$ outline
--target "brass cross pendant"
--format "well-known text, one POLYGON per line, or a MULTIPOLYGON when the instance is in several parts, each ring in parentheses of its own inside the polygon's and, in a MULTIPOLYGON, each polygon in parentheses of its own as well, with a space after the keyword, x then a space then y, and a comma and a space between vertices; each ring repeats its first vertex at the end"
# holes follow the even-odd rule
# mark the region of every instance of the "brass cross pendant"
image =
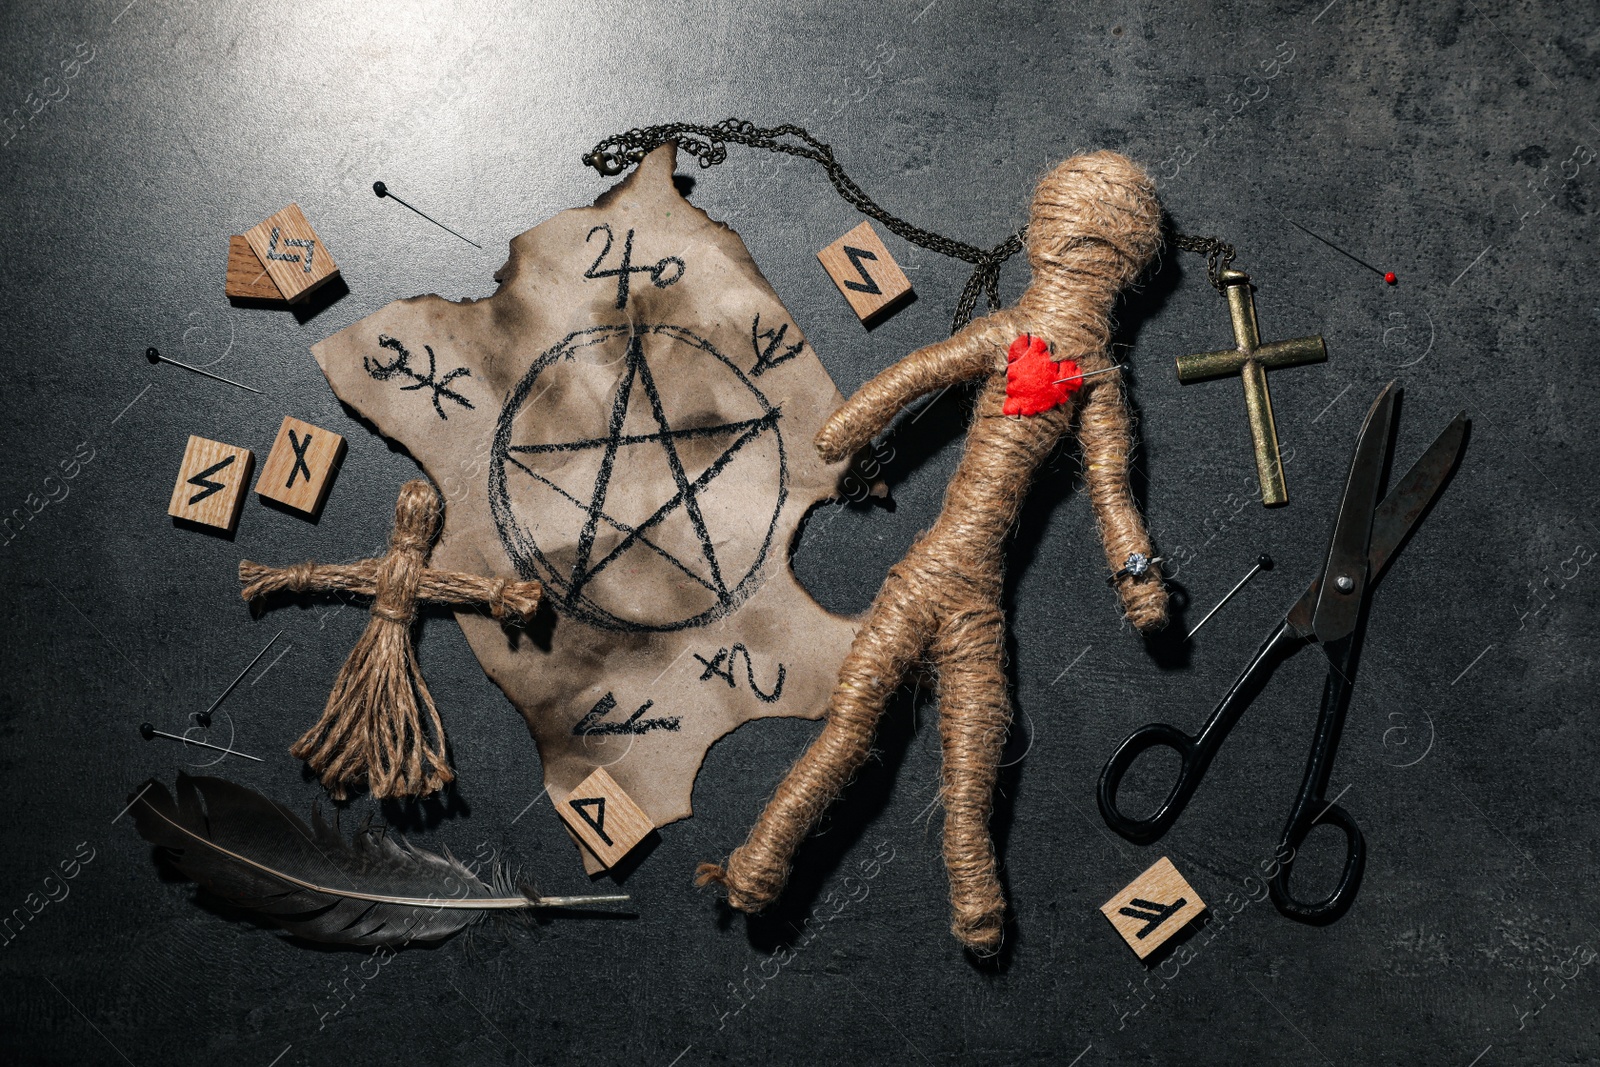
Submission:
POLYGON ((1270 506, 1285 504, 1288 498, 1265 371, 1327 360, 1326 344, 1320 335, 1261 344, 1248 274, 1230 269, 1221 272, 1237 349, 1177 357, 1176 363, 1179 380, 1184 384, 1238 373, 1242 377, 1263 505, 1270 506))

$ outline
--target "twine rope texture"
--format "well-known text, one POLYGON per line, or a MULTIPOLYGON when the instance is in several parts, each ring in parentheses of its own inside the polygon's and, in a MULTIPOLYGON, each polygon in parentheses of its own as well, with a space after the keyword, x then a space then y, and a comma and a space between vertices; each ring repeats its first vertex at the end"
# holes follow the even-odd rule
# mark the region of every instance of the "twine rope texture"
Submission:
MULTIPOLYGON (((1130 420, 1118 375, 1093 380, 1073 399, 1038 416, 1005 418, 1006 348, 1022 333, 1044 338, 1057 360, 1073 359, 1084 374, 1109 368, 1110 314, 1117 292, 1135 280, 1161 246, 1160 211, 1152 182, 1142 170, 1121 155, 1100 151, 1061 162, 1039 183, 1024 238, 1033 278, 1015 307, 990 313, 943 341, 912 353, 868 382, 826 422, 815 442, 824 460, 838 461, 864 446, 907 404, 929 392, 968 380, 983 379, 965 449, 935 524, 890 571, 842 665, 820 734, 783 779, 744 843, 723 864, 701 864, 696 884, 720 883, 735 908, 755 913, 774 901, 786 883, 794 852, 868 757, 883 707, 910 670, 926 664, 937 678, 943 768, 944 856, 950 880, 951 933, 980 956, 999 952, 1005 908, 988 823, 1011 709, 1002 665, 1005 620, 1000 607, 1005 546, 1034 472, 1076 420, 1086 484, 1109 566, 1115 571, 1132 552, 1155 556, 1129 487, 1130 420)), ((1143 632, 1166 623, 1167 596, 1157 566, 1140 579, 1125 575, 1115 583, 1128 619, 1143 632)))
POLYGON ((403 798, 433 794, 455 778, 447 756, 444 727, 420 670, 411 633, 422 603, 486 607, 493 617, 510 625, 525 622, 537 611, 542 592, 541 584, 431 569, 427 560, 442 524, 442 503, 430 482, 420 479, 405 483, 400 492, 388 551, 382 558, 328 565, 309 561, 278 569, 245 560, 240 563, 241 596, 248 602, 285 592, 295 594, 348 593, 372 599, 369 623, 336 677, 321 717, 290 749, 291 754, 306 761, 335 799, 345 799, 351 789, 366 783, 375 798, 403 798))

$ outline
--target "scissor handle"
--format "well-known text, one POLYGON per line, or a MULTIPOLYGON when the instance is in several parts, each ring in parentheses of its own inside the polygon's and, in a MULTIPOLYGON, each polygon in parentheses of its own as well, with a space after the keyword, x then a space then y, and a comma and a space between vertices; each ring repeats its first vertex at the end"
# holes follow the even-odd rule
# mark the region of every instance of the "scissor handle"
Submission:
POLYGON ((1147 844, 1159 839, 1175 822, 1198 787, 1218 748, 1277 662, 1304 642, 1297 632, 1284 621, 1272 632, 1211 714, 1199 733, 1191 736, 1164 722, 1145 725, 1124 740, 1104 766, 1098 785, 1098 802, 1103 818, 1113 830, 1136 843, 1147 844), (1144 819, 1129 818, 1117 807, 1117 795, 1122 778, 1140 756, 1155 747, 1166 747, 1178 752, 1181 768, 1176 782, 1154 814, 1144 819))
POLYGON ((1279 855, 1287 855, 1269 883, 1271 896, 1276 907, 1286 917, 1314 925, 1324 925, 1334 922, 1346 912, 1355 899, 1363 875, 1366 855, 1364 836, 1353 818, 1337 803, 1324 803, 1319 814, 1297 810, 1285 830, 1280 844, 1279 855), (1343 869, 1336 887, 1321 900, 1309 903, 1297 900, 1290 894, 1289 881, 1294 862, 1311 830, 1320 823, 1337 827, 1345 837, 1346 853, 1343 869))
POLYGON ((1323 693, 1320 714, 1302 785, 1280 841, 1280 867, 1270 882, 1270 892, 1276 908, 1287 917, 1310 924, 1329 924, 1342 916, 1354 901, 1364 870, 1366 851, 1364 838, 1354 819, 1335 802, 1326 801, 1325 797, 1350 696, 1358 638, 1358 632, 1322 645, 1330 664, 1323 693), (1290 893, 1289 880, 1294 862, 1311 831, 1322 822, 1334 826, 1344 835, 1346 847, 1344 866, 1337 885, 1325 898, 1309 903, 1295 899, 1290 893))
POLYGON ((1147 844, 1159 839, 1173 824, 1203 777, 1205 763, 1210 761, 1202 755, 1197 739, 1166 723, 1152 723, 1141 727, 1123 741, 1104 766, 1098 785, 1098 803, 1104 819, 1113 830, 1136 843, 1147 844), (1117 806, 1117 794, 1124 775, 1142 755, 1153 748, 1170 748, 1179 754, 1180 770, 1177 779, 1154 814, 1145 819, 1135 819, 1124 814, 1117 806))

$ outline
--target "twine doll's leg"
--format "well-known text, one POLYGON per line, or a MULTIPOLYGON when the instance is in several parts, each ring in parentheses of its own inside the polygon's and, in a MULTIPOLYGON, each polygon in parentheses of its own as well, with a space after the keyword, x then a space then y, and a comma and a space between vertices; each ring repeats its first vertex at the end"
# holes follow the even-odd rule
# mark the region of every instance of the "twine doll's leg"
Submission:
POLYGON ((923 605, 905 595, 905 584, 892 570, 840 669, 839 680, 831 696, 823 730, 787 774, 743 844, 731 854, 725 870, 713 864, 702 864, 697 873, 697 885, 715 881, 727 886, 729 904, 747 912, 759 911, 778 897, 786 883, 793 854, 827 808, 868 758, 878 721, 890 696, 899 686, 910 666, 925 651, 932 628, 923 605))
POLYGON ((1004 637, 1004 617, 996 607, 982 606, 963 611, 944 623, 929 655, 938 670, 939 716, 943 754, 944 852, 951 885, 952 934, 972 951, 986 956, 999 950, 1005 908, 989 826, 1000 759, 1011 715, 1002 660, 1004 637))
MULTIPOLYGON (((1129 414, 1116 381, 1104 381, 1092 385, 1079 417, 1079 434, 1083 455, 1086 486, 1097 518, 1108 564, 1114 573, 1122 568, 1131 553, 1153 556, 1150 540, 1132 494, 1129 479, 1129 455, 1132 447, 1129 414)), ((1124 577, 1117 584, 1128 620, 1141 632, 1159 630, 1167 621, 1167 595, 1157 563, 1142 578, 1124 577)))

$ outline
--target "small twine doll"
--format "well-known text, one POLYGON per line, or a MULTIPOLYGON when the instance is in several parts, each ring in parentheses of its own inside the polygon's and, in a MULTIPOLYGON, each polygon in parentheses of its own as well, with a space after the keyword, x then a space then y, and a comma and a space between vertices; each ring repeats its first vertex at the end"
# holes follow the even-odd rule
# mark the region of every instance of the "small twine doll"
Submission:
POLYGON ((1011 710, 1003 666, 1003 550, 1035 470, 1072 426, 1075 392, 1085 393, 1076 410, 1086 486, 1126 616, 1143 633, 1166 623, 1167 595, 1129 485, 1129 419, 1116 374, 1084 380, 1109 368, 1110 312, 1117 293, 1139 275, 1160 245, 1159 208, 1151 181, 1134 163, 1112 152, 1069 158, 1046 175, 1035 192, 1025 241, 1033 278, 1016 306, 980 318, 949 339, 914 352, 869 381, 829 419, 815 439, 823 459, 836 462, 867 444, 899 411, 924 394, 969 380, 983 380, 963 455, 935 524, 889 572, 840 670, 821 733, 790 770, 741 847, 722 865, 701 864, 696 884, 723 884, 732 907, 756 913, 782 892, 795 851, 869 755, 879 717, 908 672, 921 662, 936 673, 943 761, 944 853, 951 885, 952 933, 980 956, 999 951, 1005 907, 988 822, 1011 710))
POLYGON ((280 593, 350 593, 372 599, 369 624, 337 675, 320 720, 289 749, 292 755, 306 761, 335 799, 345 799, 352 788, 366 784, 375 798, 408 798, 433 794, 455 778, 446 751, 444 730, 437 708, 421 674, 412 638, 419 606, 430 603, 487 608, 493 617, 513 626, 529 620, 537 610, 542 593, 541 584, 431 569, 427 561, 442 524, 442 502, 430 482, 419 478, 403 485, 398 497, 393 531, 386 556, 344 564, 305 563, 277 569, 246 560, 239 564, 243 600, 250 602, 280 593))

